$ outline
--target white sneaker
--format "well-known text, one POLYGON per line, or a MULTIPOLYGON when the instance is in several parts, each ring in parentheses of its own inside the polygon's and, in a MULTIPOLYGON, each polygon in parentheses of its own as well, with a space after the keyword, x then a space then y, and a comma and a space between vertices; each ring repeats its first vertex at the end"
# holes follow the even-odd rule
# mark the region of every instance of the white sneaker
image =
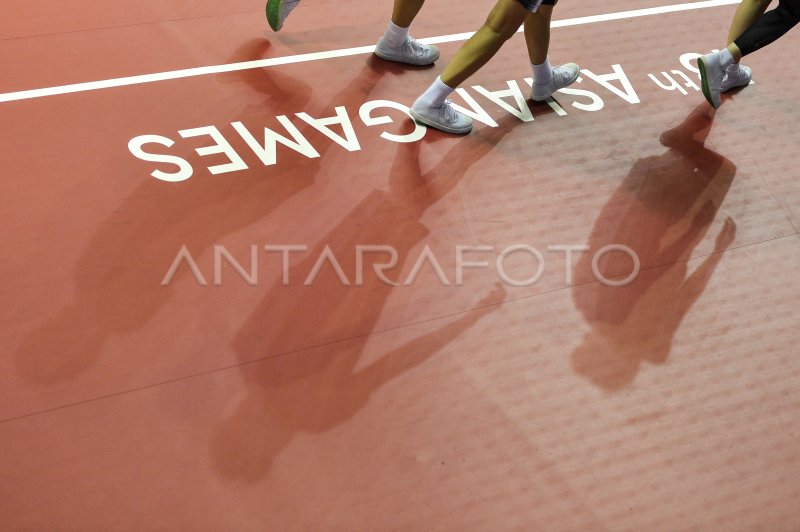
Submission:
POLYGON ((423 44, 410 36, 408 36, 404 42, 399 48, 391 47, 383 37, 379 39, 374 54, 385 60, 405 63, 420 66, 433 64, 440 57, 440 52, 436 46, 423 44))
POLYGON ((267 0, 266 11, 267 19, 270 26, 276 32, 280 30, 291 11, 299 4, 300 0, 267 0))
POLYGON ((698 66, 700 73, 703 93, 708 102, 715 108, 719 108, 721 101, 720 95, 724 72, 721 66, 720 61, 719 53, 710 53, 698 59, 698 66))
POLYGON ((748 67, 735 63, 728 66, 724 74, 720 87, 720 92, 725 92, 734 88, 744 86, 749 84, 752 78, 752 70, 748 67))
POLYGON ((554 92, 570 85, 576 81, 580 74, 580 67, 576 64, 572 63, 568 63, 561 66, 552 68, 552 76, 550 82, 546 84, 537 84, 535 80, 532 86, 531 99, 535 101, 542 101, 547 99, 554 92))
POLYGON ((471 131, 473 122, 471 118, 453 109, 451 100, 446 100, 442 106, 436 107, 431 106, 417 99, 410 109, 410 115, 418 122, 445 132, 455 134, 465 134, 471 131))

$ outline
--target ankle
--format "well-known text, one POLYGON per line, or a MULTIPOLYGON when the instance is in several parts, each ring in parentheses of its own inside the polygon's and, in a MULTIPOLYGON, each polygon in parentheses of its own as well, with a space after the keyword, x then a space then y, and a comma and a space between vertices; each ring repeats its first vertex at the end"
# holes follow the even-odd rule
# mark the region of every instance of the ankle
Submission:
POLYGON ((727 48, 723 48, 719 53, 719 57, 720 65, 724 70, 729 66, 735 63, 733 56, 727 48))
POLYGON ((552 79, 552 68, 549 61, 549 58, 546 58, 543 63, 537 64, 532 64, 534 83, 541 85, 548 84, 552 79))
POLYGON ((394 48, 398 48, 403 45, 409 34, 409 27, 404 28, 397 25, 390 21, 383 38, 386 44, 394 48))
POLYGON ((428 107, 440 107, 444 105, 447 98, 454 92, 454 88, 450 87, 441 80, 441 77, 437 77, 433 84, 418 98, 417 102, 428 107))

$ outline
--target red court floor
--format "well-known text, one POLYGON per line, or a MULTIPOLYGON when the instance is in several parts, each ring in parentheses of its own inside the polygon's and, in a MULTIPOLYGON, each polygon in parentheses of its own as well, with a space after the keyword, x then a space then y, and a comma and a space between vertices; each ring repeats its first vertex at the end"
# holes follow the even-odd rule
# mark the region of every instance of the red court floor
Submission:
MULTIPOLYGON (((580 81, 549 103, 526 102, 530 72, 520 33, 453 100, 479 117, 471 135, 456 137, 414 126, 403 111, 446 65, 464 39, 440 43, 443 58, 432 68, 406 68, 381 61, 366 50, 322 56, 294 56, 373 45, 386 26, 391 2, 304 0, 279 34, 269 31, 261 4, 248 1, 8 0, 0 17, 0 162, 0 240, 3 244, 0 293, 0 530, 660 530, 800 531, 800 278, 800 184, 796 169, 800 131, 798 31, 746 59, 756 83, 729 96, 715 113, 698 92, 693 57, 723 44, 735 5, 708 1, 671 13, 668 0, 560 2, 549 53, 554 62, 575 61, 583 68, 580 81), (198 75, 86 90, 82 83, 216 66, 198 75), (641 273, 627 286, 606 286, 632 272, 633 260, 621 252, 599 253, 608 245, 627 246, 638 258, 641 273), (218 66, 278 58, 282 60, 227 72, 218 66), (523 287, 508 282, 532 277, 541 263, 541 277, 523 287), (553 246, 585 246, 568 258, 553 246)), ((412 29, 414 36, 435 39, 478 29, 489 9, 490 1, 429 0, 412 29)))

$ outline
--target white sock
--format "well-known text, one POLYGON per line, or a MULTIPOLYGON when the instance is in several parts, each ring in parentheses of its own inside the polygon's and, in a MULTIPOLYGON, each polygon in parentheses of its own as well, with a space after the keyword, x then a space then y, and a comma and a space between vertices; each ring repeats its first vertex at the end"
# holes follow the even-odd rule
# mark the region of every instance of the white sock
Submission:
POLYGON ((532 63, 533 71, 533 75, 535 83, 541 85, 548 84, 552 79, 552 68, 549 61, 549 57, 542 63, 537 65, 532 63))
POLYGON ((390 21, 383 38, 388 45, 394 48, 400 48, 408 36, 409 32, 409 28, 401 28, 390 21))
POLYGON ((433 83, 417 100, 431 107, 441 107, 444 103, 445 99, 456 89, 450 87, 443 82, 439 76, 433 83))
POLYGON ((730 65, 734 63, 733 56, 727 48, 724 48, 719 52, 720 64, 723 70, 724 70, 730 65))

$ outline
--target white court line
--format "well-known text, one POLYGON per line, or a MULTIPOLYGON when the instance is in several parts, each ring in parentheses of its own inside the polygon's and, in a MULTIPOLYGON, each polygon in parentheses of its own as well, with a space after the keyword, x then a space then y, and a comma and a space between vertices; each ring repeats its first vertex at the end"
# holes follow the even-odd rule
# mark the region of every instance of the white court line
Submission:
MULTIPOLYGON (((0 103, 125 86, 252 69, 351 56, 374 52, 375 45, 357 47, 235 63, 201 67, 74 84, 0 94, 0 103)), ((553 21, 551 27, 556 28, 635 18, 639 17, 737 4, 741 0, 705 0, 705 1, 685 3, 553 21)), ((463 33, 420 39, 425 44, 436 44, 468 40, 475 32, 463 33)))

